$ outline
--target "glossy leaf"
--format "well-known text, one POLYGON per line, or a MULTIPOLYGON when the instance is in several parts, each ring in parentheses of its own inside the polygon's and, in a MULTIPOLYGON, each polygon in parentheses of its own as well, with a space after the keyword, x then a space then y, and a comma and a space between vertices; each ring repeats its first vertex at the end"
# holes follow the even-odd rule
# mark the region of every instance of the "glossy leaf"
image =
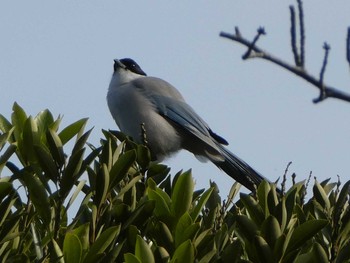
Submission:
POLYGON ((50 152, 53 158, 58 165, 59 167, 63 167, 64 163, 65 165, 65 160, 62 142, 61 141, 59 137, 56 133, 56 132, 51 129, 48 129, 46 134, 48 146, 50 150, 50 152))
POLYGON ((160 218, 161 219, 166 219, 170 217, 171 216, 170 209, 167 203, 161 195, 156 191, 149 189, 148 192, 148 198, 155 201, 156 207, 155 205, 154 215, 160 218))
POLYGON ((2 131, 2 133, 5 133, 9 131, 13 128, 13 126, 1 113, 0 116, 0 131, 2 131))
POLYGON ((314 219, 316 220, 310 220, 302 224, 295 229, 291 236, 291 238, 287 249, 287 253, 295 249, 297 249, 301 246, 312 237, 328 224, 328 221, 324 220, 320 220, 314 219))
POLYGON ((59 174, 58 168, 56 165, 49 152, 47 152, 45 148, 40 146, 34 146, 34 149, 38 160, 40 164, 42 169, 48 177, 49 178, 56 184, 60 175, 59 174))
POLYGON ((199 215, 206 204, 212 193, 214 189, 215 188, 210 188, 204 192, 200 198, 198 202, 194 208, 191 212, 191 216, 194 222, 195 221, 196 221, 199 215))
POLYGON ((65 236, 63 244, 63 253, 64 255, 65 263, 80 263, 82 259, 82 245, 79 239, 75 234, 67 233, 65 236))
POLYGON ((136 238, 135 255, 137 258, 142 259, 142 263, 153 263, 155 262, 153 254, 151 249, 150 248, 150 247, 142 237, 138 235, 136 238))
POLYGON ((188 211, 191 205, 192 201, 192 195, 194 187, 193 179, 192 178, 191 173, 192 172, 188 171, 179 176, 175 184, 173 192, 171 199, 172 199, 172 204, 171 211, 173 215, 177 218, 179 218, 187 211, 188 211))
POLYGON ((47 193, 45 189, 45 187, 38 177, 28 172, 24 171, 20 174, 20 179, 24 182, 28 190, 30 198, 45 224, 47 226, 48 226, 51 219, 51 212, 48 194, 47 193))
POLYGON ((111 189, 117 185, 126 175, 131 166, 133 165, 136 159, 136 152, 133 150, 126 152, 118 158, 118 159, 110 171, 110 189, 111 189))
POLYGON ((314 195, 316 199, 321 205, 323 208, 329 210, 330 206, 330 203, 326 193, 323 188, 318 182, 316 179, 313 189, 314 195))
POLYGON ((58 136, 60 137, 62 144, 63 145, 64 145, 75 136, 84 128, 86 124, 88 119, 87 118, 83 118, 71 124, 65 128, 60 132, 58 136))
POLYGON ((187 240, 187 241, 183 243, 176 249, 174 254, 170 262, 172 263, 189 262, 194 262, 194 249, 192 244, 190 240, 187 240))
POLYGON ((124 253, 124 257, 125 263, 144 263, 134 255, 130 253, 126 253, 125 255, 124 253))
POLYGON ((261 229, 262 235, 267 242, 270 246, 272 249, 274 246, 276 241, 282 234, 280 226, 278 221, 274 216, 270 215, 267 219, 266 218, 262 224, 261 229))
POLYGON ((271 262, 272 257, 272 253, 271 249, 263 237, 257 235, 256 237, 255 235, 254 241, 255 247, 259 258, 259 262, 271 262))
POLYGON ((84 260, 84 263, 94 263, 99 259, 101 254, 106 252, 106 250, 117 236, 119 233, 120 229, 120 225, 116 226, 110 227, 103 232, 92 245, 84 260))
POLYGON ((249 240, 253 240, 253 239, 257 233, 258 229, 258 228, 254 222, 245 215, 237 215, 236 218, 235 222, 236 224, 236 230, 239 235, 243 238, 249 240))
POLYGON ((263 221, 265 217, 262 209, 260 205, 252 196, 245 194, 241 193, 240 197, 242 197, 240 199, 244 205, 248 212, 252 220, 258 225, 260 225, 263 221))

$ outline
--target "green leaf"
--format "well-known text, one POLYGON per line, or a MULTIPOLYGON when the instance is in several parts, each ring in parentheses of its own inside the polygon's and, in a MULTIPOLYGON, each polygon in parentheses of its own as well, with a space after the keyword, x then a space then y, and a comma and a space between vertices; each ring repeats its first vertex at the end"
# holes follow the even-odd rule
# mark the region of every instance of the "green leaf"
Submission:
POLYGON ((13 188, 12 183, 8 182, 0 182, 0 204, 2 200, 12 192, 13 188))
POLYGON ((149 149, 146 146, 142 145, 137 145, 137 161, 140 166, 144 169, 147 168, 151 160, 151 157, 149 149))
POLYGON ((40 216, 45 223, 45 227, 49 227, 49 226, 51 219, 51 208, 48 195, 45 189, 45 187, 38 177, 24 170, 18 174, 20 178, 24 183, 28 189, 30 199, 34 205, 40 216))
POLYGON ((319 243, 315 242, 312 247, 313 262, 324 263, 330 262, 329 261, 326 251, 324 249, 319 243))
POLYGON ((263 180, 258 187, 257 192, 258 200, 264 215, 265 215, 265 217, 269 216, 270 213, 268 203, 268 197, 269 193, 271 190, 271 188, 269 184, 266 180, 263 180))
POLYGON ((140 181, 143 177, 143 175, 139 175, 139 176, 134 177, 131 181, 120 190, 118 194, 118 197, 121 197, 122 196, 133 187, 134 187, 136 183, 140 181))
POLYGON ((109 185, 109 173, 107 169, 107 167, 105 163, 103 163, 102 166, 102 171, 96 179, 96 189, 95 202, 98 208, 105 202, 107 196, 109 185))
POLYGON ((267 242, 270 246, 272 249, 274 246, 276 241, 282 234, 280 226, 278 221, 274 216, 270 215, 267 219, 266 218, 262 224, 261 229, 262 235, 267 242))
POLYGON ((130 253, 126 253, 125 255, 124 253, 124 257, 125 263, 144 263, 136 257, 136 256, 130 253))
POLYGON ((65 263, 64 261, 64 257, 63 253, 61 249, 57 243, 53 238, 51 241, 53 245, 53 249, 52 258, 55 259, 55 262, 64 263, 65 263))
POLYGON ((82 149, 84 149, 84 147, 90 134, 92 130, 91 128, 90 130, 89 130, 80 137, 79 137, 74 145, 73 149, 72 150, 72 155, 76 154, 78 152, 82 149))
POLYGON ((286 247, 287 247, 286 240, 286 235, 282 234, 276 241, 273 248, 273 256, 276 262, 282 262, 279 260, 283 257, 286 247))
POLYGON ((82 130, 85 126, 87 122, 88 118, 83 118, 71 124, 65 128, 60 132, 58 136, 60 137, 62 144, 63 145, 64 145, 82 130))
POLYGON ((25 121, 23 128, 23 143, 22 147, 23 152, 25 155, 25 160, 32 162, 36 161, 34 149, 33 145, 40 145, 39 143, 38 132, 38 128, 35 122, 31 116, 25 121))
POLYGON ((263 237, 257 235, 254 239, 254 244, 257 251, 257 253, 259 257, 259 262, 271 262, 272 257, 272 253, 271 249, 263 237))
POLYGON ((61 141, 59 137, 54 130, 50 129, 48 129, 46 135, 48 146, 50 150, 50 152, 54 160, 55 160, 59 167, 63 167, 64 163, 65 165, 65 160, 62 142, 61 141))
POLYGON ((345 246, 344 246, 339 250, 338 255, 336 259, 336 263, 341 263, 349 261, 350 257, 350 244, 348 241, 345 246))
POLYGON ((250 219, 245 215, 238 215, 234 218, 236 218, 235 225, 236 223, 236 230, 240 237, 247 240, 253 240, 253 239, 257 233, 258 229, 258 228, 254 222, 254 221, 250 219))
POLYGON ((175 232, 175 247, 178 247, 180 244, 188 239, 192 239, 185 234, 186 229, 192 225, 193 223, 192 219, 188 213, 189 212, 187 212, 183 214, 179 220, 176 225, 175 232))
POLYGON ((7 131, 1 134, 0 132, 0 152, 3 149, 4 145, 8 142, 12 143, 13 140, 11 139, 13 132, 15 128, 15 127, 10 128, 8 131, 7 131))
POLYGON ((314 196, 318 202, 322 207, 328 211, 330 207, 330 203, 326 193, 323 188, 318 182, 316 179, 315 182, 313 189, 314 196))
POLYGON ((151 216, 153 212, 155 206, 155 202, 151 200, 147 200, 147 201, 142 202, 131 214, 128 218, 126 222, 123 224, 122 229, 123 230, 124 230, 132 224, 135 225, 140 224, 144 224, 151 216))
POLYGON ((171 211, 175 218, 179 218, 187 211, 188 211, 191 205, 192 201, 192 196, 194 187, 194 183, 191 175, 191 171, 187 171, 187 172, 180 174, 176 182, 173 190, 172 197, 171 196, 172 202, 171 211))
POLYGON ((155 257, 155 261, 158 262, 169 262, 170 258, 170 254, 169 253, 164 247, 158 246, 155 251, 154 253, 155 257))
POLYGON ((65 262, 66 263, 80 263, 82 259, 82 245, 78 237, 74 234, 68 232, 65 236, 63 246, 63 251, 65 262))
POLYGON ((106 253, 106 250, 108 247, 119 234, 120 230, 120 225, 116 226, 110 227, 103 232, 102 233, 92 245, 84 260, 84 263, 94 263, 99 260, 101 259, 101 255, 102 253, 106 253))
POLYGON ((261 225, 261 224, 265 218, 263 211, 261 207, 257 201, 251 196, 250 195, 241 193, 240 196, 241 197, 240 199, 244 205, 248 212, 250 217, 255 223, 257 225, 261 225))
POLYGON ((59 172, 57 167, 50 154, 44 147, 40 146, 34 146, 34 148, 37 158, 42 169, 48 177, 49 178, 55 183, 57 183, 59 176, 59 172))
POLYGON ((295 229, 292 234, 287 248, 287 253, 299 248, 300 247, 307 241, 314 236, 329 223, 328 222, 327 220, 320 220, 314 219, 316 220, 309 220, 295 228, 295 229))
POLYGON ((81 245, 83 251, 86 251, 88 249, 89 245, 89 223, 84 223, 86 224, 81 225, 70 232, 79 238, 81 245))
POLYGON ((27 116, 24 110, 15 102, 12 108, 13 112, 11 117, 12 119, 12 123, 17 129, 19 133, 22 133, 25 121, 27 120, 27 116))
POLYGON ((83 188, 85 186, 86 180, 81 180, 83 181, 80 181, 76 187, 76 190, 75 188, 74 192, 71 197, 67 205, 66 211, 67 210, 71 207, 71 206, 80 192, 83 188))
POLYGON ((44 139, 46 137, 42 137, 46 132, 51 125, 53 124, 54 120, 52 115, 50 111, 46 109, 38 113, 36 117, 34 119, 38 128, 39 136, 40 134, 41 139, 44 139))
POLYGON ((1 225, 0 234, 0 244, 2 244, 9 241, 14 239, 15 238, 20 235, 19 230, 18 232, 18 227, 20 223, 21 217, 24 215, 22 214, 18 213, 14 215, 11 215, 11 217, 4 221, 5 222, 1 225))
POLYGON ((325 263, 330 262, 326 253, 322 247, 319 243, 315 242, 312 246, 312 248, 309 252, 301 254, 300 254, 296 257, 294 262, 297 263, 305 263, 310 262, 310 263, 314 262, 321 263, 325 263))
POLYGON ((1 156, 0 154, 0 175, 2 171, 2 170, 10 158, 16 151, 17 147, 13 144, 11 144, 1 156))
MULTIPOLYGON (((4 225, 5 220, 9 220, 9 218, 11 218, 10 221, 13 221, 12 211, 11 210, 13 207, 17 199, 18 198, 13 196, 15 195, 12 195, 0 202, 0 212, 1 216, 0 221, 0 226, 2 227, 3 223, 4 225)), ((6 193, 6 190, 5 191, 6 193)))
POLYGON ((8 132, 9 131, 13 128, 13 126, 1 113, 0 115, 0 130, 4 133, 8 132))
POLYGON ((173 249, 174 239, 174 238, 170 230, 166 224, 161 221, 157 221, 153 229, 154 233, 153 235, 154 235, 157 241, 158 245, 164 246, 166 248, 170 251, 173 249))
POLYGON ((194 249, 192 244, 190 240, 187 240, 187 241, 181 244, 175 251, 170 263, 194 262, 194 249))
POLYGON ((151 189, 148 189, 148 196, 149 200, 154 200, 156 205, 155 207, 154 214, 156 216, 160 218, 161 219, 166 219, 170 217, 171 215, 169 207, 167 203, 161 195, 155 191, 151 189))
POLYGON ((349 195, 350 185, 350 181, 347 181, 343 186, 339 194, 338 198, 334 207, 334 210, 339 216, 340 214, 344 208, 345 202, 346 204, 348 193, 349 195))
POLYGON ((167 176, 169 174, 170 168, 167 166, 163 164, 153 163, 151 163, 149 167, 147 172, 147 176, 148 178, 152 178, 156 183, 156 184, 160 184, 167 176))
POLYGON ((198 202, 194 208, 191 212, 191 216, 194 222, 195 221, 196 221, 200 213, 206 204, 212 193, 214 189, 215 188, 211 187, 203 193, 198 202))
POLYGON ((135 150, 130 150, 121 155, 115 163, 110 171, 110 190, 116 186, 126 175, 130 168, 134 163, 136 159, 136 154, 135 150))
POLYGON ((71 190, 77 179, 81 169, 83 161, 83 157, 85 149, 81 149, 81 150, 77 152, 73 155, 70 158, 66 168, 65 169, 62 176, 61 183, 61 187, 60 191, 61 191, 63 197, 67 197, 66 196, 71 190))
POLYGON ((142 263, 153 263, 155 262, 153 254, 151 249, 150 248, 150 247, 141 236, 137 235, 136 239, 135 254, 137 258, 142 259, 142 263))

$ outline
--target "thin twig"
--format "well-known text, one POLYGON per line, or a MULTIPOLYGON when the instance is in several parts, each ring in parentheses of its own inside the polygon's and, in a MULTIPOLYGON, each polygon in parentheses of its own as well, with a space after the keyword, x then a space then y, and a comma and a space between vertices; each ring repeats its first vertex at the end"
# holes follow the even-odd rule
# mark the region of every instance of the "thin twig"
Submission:
POLYGON ((304 22, 304 16, 302 2, 301 0, 297 0, 298 6, 299 16, 299 20, 300 38, 300 66, 303 67, 305 66, 305 32, 304 27, 305 29, 304 22))
POLYGON ((326 98, 324 82, 324 76, 326 68, 328 61, 328 59, 330 47, 325 41, 323 48, 325 51, 325 53, 322 66, 320 73, 319 82, 320 80, 320 96, 314 100, 315 103, 319 102, 325 99, 326 98))
MULTIPOLYGON (((265 35, 266 33, 263 27, 259 27, 257 31, 257 35, 256 35, 251 43, 251 44, 248 48, 247 52, 242 56, 243 61, 244 60, 249 58, 251 54, 251 52, 253 49, 253 48, 257 42, 261 35, 265 35)), ((239 32, 238 28, 236 26, 236 32, 239 32)))
POLYGON ((301 66, 300 59, 298 51, 297 46, 296 26, 296 23, 294 6, 290 6, 291 27, 291 42, 292 50, 294 57, 295 65, 297 66, 301 66))
POLYGON ((348 27, 347 37, 346 48, 346 52, 347 60, 349 64, 350 67, 350 27, 348 27))
MULTIPOLYGON (((318 79, 310 74, 307 73, 305 69, 293 66, 286 62, 263 50, 255 45, 253 47, 251 42, 240 35, 230 34, 225 32, 221 32, 219 36, 232 40, 241 44, 249 48, 253 51, 255 55, 251 54, 248 58, 260 58, 271 62, 293 73, 307 81, 320 90, 323 89, 322 88, 318 79)), ((349 102, 350 102, 350 94, 344 92, 334 88, 325 84, 324 83, 324 88, 325 98, 334 98, 349 102)))

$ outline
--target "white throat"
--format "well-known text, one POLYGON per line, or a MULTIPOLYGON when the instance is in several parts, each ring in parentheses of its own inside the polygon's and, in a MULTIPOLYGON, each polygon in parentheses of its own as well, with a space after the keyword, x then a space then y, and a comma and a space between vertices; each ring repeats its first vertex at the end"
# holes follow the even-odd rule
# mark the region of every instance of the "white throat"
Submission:
POLYGON ((117 88, 122 85, 130 82, 138 78, 144 77, 143 75, 137 74, 131 71, 120 68, 118 70, 113 73, 110 85, 109 86, 109 90, 117 88))

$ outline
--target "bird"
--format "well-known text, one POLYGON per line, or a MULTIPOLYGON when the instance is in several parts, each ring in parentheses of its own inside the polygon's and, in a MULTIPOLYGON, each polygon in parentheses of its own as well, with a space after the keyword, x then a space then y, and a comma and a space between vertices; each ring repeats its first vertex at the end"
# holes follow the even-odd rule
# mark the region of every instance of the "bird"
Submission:
POLYGON ((258 186, 265 178, 244 161, 227 149, 228 142, 222 137, 214 132, 186 101, 179 91, 172 85, 166 81, 156 77, 148 76, 132 58, 114 59, 114 69, 107 93, 107 103, 112 116, 121 131, 132 138, 137 143, 143 143, 145 134, 148 146, 153 161, 160 162, 183 149, 192 153, 201 161, 209 160, 228 175, 251 191, 255 192, 258 186), (144 129, 144 134, 141 125, 144 129))

